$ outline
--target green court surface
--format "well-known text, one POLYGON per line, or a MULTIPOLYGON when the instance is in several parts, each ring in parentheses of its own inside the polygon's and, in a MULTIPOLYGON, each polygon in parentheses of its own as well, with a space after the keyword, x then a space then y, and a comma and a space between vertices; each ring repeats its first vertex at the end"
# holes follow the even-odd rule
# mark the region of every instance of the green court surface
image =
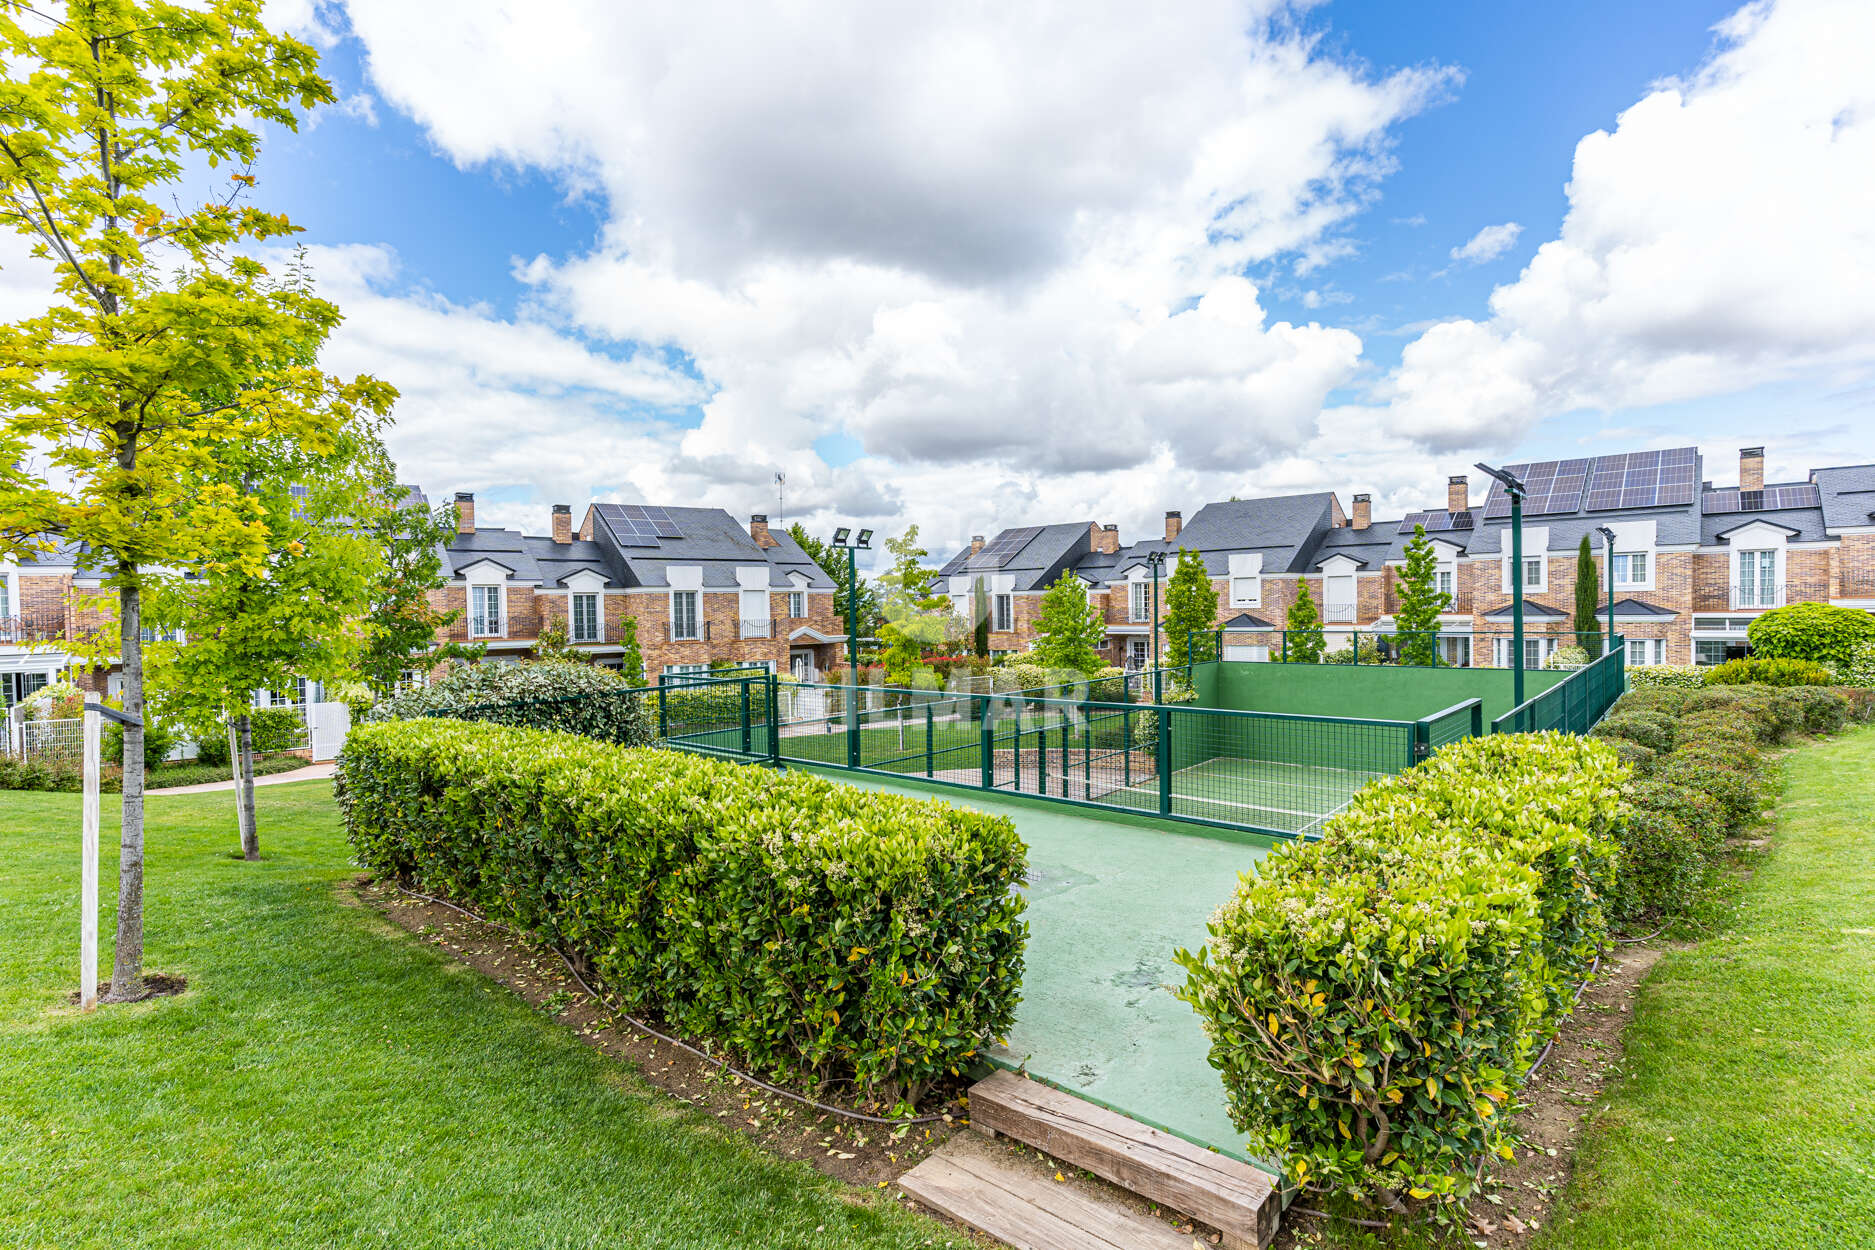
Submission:
MULTIPOLYGON (((1382 773, 1268 760, 1217 756, 1179 770, 1171 775, 1170 792, 1172 814, 1184 817, 1248 826, 1313 837, 1319 834, 1322 821, 1346 804, 1356 791, 1382 773)), ((1161 798, 1155 781, 1098 795, 1097 802, 1156 813, 1161 798)))
POLYGON ((1235 891, 1239 876, 1269 852, 1262 842, 1196 834, 1187 826, 1153 827, 1138 817, 1107 816, 992 794, 933 789, 874 776, 829 771, 823 775, 864 788, 928 797, 1012 818, 1029 852, 1029 938, 1017 1026, 993 1060, 1202 1145, 1252 1162, 1229 1119, 1222 1082, 1207 1061, 1208 1041, 1196 1014, 1171 991, 1184 978, 1172 955, 1180 947, 1195 949, 1206 941, 1208 916, 1235 891))

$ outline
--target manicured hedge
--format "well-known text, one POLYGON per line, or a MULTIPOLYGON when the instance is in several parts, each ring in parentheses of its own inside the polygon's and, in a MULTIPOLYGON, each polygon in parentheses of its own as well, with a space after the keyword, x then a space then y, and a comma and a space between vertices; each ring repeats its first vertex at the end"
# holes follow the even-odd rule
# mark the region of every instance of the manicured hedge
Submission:
POLYGON ((794 1082, 851 1082, 866 1095, 913 1103, 929 1081, 956 1070, 1012 1025, 1023 965, 1025 849, 1005 817, 675 752, 619 748, 572 735, 437 719, 357 727, 341 753, 338 792, 351 843, 365 866, 466 904, 556 944, 590 966, 633 1009, 654 1011, 685 1033, 715 1042, 761 1072, 794 1082))
POLYGON ((1805 660, 1839 669, 1853 666, 1862 647, 1875 641, 1875 615, 1863 610, 1805 601, 1769 611, 1755 618, 1748 628, 1749 645, 1754 657, 1805 660))
POLYGON ((1829 666, 1802 659, 1749 657, 1727 661, 1708 669, 1704 678, 1708 685, 1760 684, 1783 687, 1806 686, 1829 686, 1837 683, 1836 671, 1829 666))
POLYGON ((643 691, 629 686, 618 672, 574 661, 485 662, 455 664, 427 685, 400 693, 373 708, 366 719, 376 721, 452 717, 534 728, 562 730, 628 746, 649 745, 656 735, 655 709, 647 705, 643 691))
POLYGON ((1617 853, 1611 839, 1626 817, 1620 786, 1628 774, 1611 748, 1591 739, 1548 733, 1492 736, 1454 743, 1411 771, 1367 785, 1326 827, 1322 841, 1288 845, 1266 859, 1213 918, 1207 947, 1177 954, 1188 975, 1181 994, 1203 1018, 1235 1122, 1255 1152, 1284 1160, 1291 1181, 1352 1193, 1423 1197, 1470 1192, 1480 1157, 1510 1150, 1505 1130, 1512 1090, 1562 1016, 1607 933, 1603 896, 1612 883, 1617 853))
POLYGON ((1698 688, 1705 684, 1705 669, 1692 665, 1631 666, 1625 670, 1630 687, 1634 689, 1657 688, 1698 688))

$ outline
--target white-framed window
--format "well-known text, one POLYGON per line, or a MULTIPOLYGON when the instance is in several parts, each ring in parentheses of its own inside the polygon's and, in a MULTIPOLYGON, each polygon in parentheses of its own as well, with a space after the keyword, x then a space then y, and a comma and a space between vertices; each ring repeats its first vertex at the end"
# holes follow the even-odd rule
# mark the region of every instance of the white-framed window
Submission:
POLYGON ((1142 580, 1129 583, 1129 620, 1133 622, 1146 622, 1150 620, 1151 612, 1151 585, 1147 582, 1142 580))
POLYGON ((1613 580, 1617 587, 1644 587, 1650 583, 1649 554, 1644 552, 1616 552, 1613 557, 1613 580))
POLYGON ((1735 602, 1736 607, 1777 607, 1780 599, 1780 588, 1777 583, 1777 551, 1772 549, 1739 551, 1737 556, 1738 580, 1735 602))
POLYGON ((1230 581, 1230 604, 1235 607, 1253 607, 1260 606, 1260 590, 1261 580, 1260 576, 1231 576, 1230 581))
POLYGON ((1547 562, 1543 556, 1527 556, 1524 560, 1523 585, 1525 589, 1544 590, 1545 574, 1547 562))
POLYGON ((602 641, 600 618, 600 595, 595 592, 571 593, 571 642, 590 643, 602 641))
POLYGON ((699 636, 698 613, 698 602, 699 592, 692 590, 673 590, 670 597, 670 614, 671 636, 673 640, 696 640, 699 636))
POLYGON ((800 590, 789 591, 787 598, 787 610, 790 618, 805 618, 808 614, 806 605, 807 601, 807 592, 800 590))
POLYGON ((1006 593, 992 595, 993 616, 991 629, 996 632, 1006 632, 1014 629, 1013 618, 1013 595, 1006 593))
POLYGON ((1439 568, 1436 574, 1435 588, 1437 592, 1447 597, 1448 605, 1455 600, 1455 570, 1451 568, 1439 568))
MULTIPOLYGON (((1522 587, 1527 592, 1542 593, 1547 591, 1547 573, 1549 541, 1549 529, 1545 527, 1526 527, 1523 537, 1522 587)), ((1511 592, 1512 562, 1511 558, 1512 536, 1508 531, 1499 536, 1503 547, 1501 558, 1502 590, 1507 594, 1511 592)))
POLYGON ((1440 658, 1448 665, 1454 667, 1471 667, 1471 638, 1464 636, 1441 637, 1437 643, 1440 658))
POLYGON ((5 623, 13 614, 11 610, 10 577, 7 573, 0 573, 0 629, 5 628, 5 623))
POLYGON ((179 629, 163 629, 147 627, 142 627, 139 632, 140 640, 145 643, 163 642, 168 643, 181 643, 185 640, 183 631, 179 629))
POLYGON ((1626 650, 1625 663, 1629 666, 1640 666, 1659 665, 1664 663, 1664 639, 1631 638, 1626 640, 1626 650))
POLYGON ((474 585, 469 588, 470 606, 469 637, 499 637, 503 635, 503 588, 498 585, 474 585))
MULTIPOLYGON (((1527 670, 1539 669, 1556 648, 1557 640, 1549 637, 1526 637, 1523 641, 1523 667, 1527 670)), ((1513 639, 1500 637, 1494 640, 1494 656, 1496 666, 1502 668, 1512 667, 1513 639)))
POLYGON ((662 666, 661 675, 666 677, 707 674, 710 670, 708 663, 691 663, 687 664, 669 664, 662 666))

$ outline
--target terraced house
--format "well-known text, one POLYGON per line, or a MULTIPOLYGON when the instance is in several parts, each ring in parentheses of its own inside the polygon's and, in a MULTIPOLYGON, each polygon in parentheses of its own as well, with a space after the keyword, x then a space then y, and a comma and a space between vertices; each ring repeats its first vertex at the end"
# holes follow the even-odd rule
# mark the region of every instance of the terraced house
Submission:
MULTIPOLYGON (((1813 469, 1804 481, 1765 483, 1762 447, 1741 450, 1735 484, 1710 481, 1697 447, 1686 447, 1508 466, 1529 487, 1524 509, 1525 665, 1540 665, 1571 638, 1577 550, 1585 534, 1595 555, 1602 618, 1606 620, 1610 542, 1615 623, 1633 664, 1713 664, 1744 654, 1747 628, 1755 615, 1788 602, 1816 601, 1875 610, 1875 464, 1813 469)), ((1040 594, 1066 570, 1083 579, 1108 625, 1108 658, 1131 669, 1150 663, 1152 629, 1150 552, 1186 549, 1201 553, 1216 590, 1226 658, 1255 660, 1280 654, 1287 611, 1305 581, 1320 608, 1330 649, 1351 645, 1357 634, 1391 632, 1406 544, 1423 524, 1437 556, 1439 587, 1452 597, 1441 623, 1443 657, 1458 666, 1507 666, 1511 663, 1510 500, 1499 484, 1474 503, 1466 474, 1448 478, 1444 505, 1377 522, 1367 494, 1354 494, 1347 512, 1332 492, 1208 503, 1188 522, 1168 511, 1163 536, 1122 547, 1115 526, 1081 522, 1010 529, 957 553, 942 569, 946 590, 967 614, 972 584, 982 578, 990 597, 992 650, 1023 650, 1032 644, 1040 594)))
POLYGON ((547 535, 477 525, 473 495, 457 493, 458 528, 444 553, 447 584, 431 596, 438 606, 458 614, 443 636, 452 641, 485 644, 492 658, 534 655, 544 628, 561 629, 570 645, 615 668, 621 664, 626 620, 634 625, 647 679, 706 671, 715 660, 755 665, 807 679, 836 666, 847 635, 834 613, 834 583, 785 532, 771 532, 765 515, 753 515, 745 528, 720 509, 592 503, 575 529, 570 505, 554 506, 547 535))

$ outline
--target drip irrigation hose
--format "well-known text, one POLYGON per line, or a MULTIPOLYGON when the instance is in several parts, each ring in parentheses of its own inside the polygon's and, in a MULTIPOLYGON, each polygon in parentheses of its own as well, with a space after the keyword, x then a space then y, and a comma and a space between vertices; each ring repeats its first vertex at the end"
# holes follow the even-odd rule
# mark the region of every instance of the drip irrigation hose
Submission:
MULTIPOLYGON (((654 1028, 623 1011, 615 1011, 616 1015, 641 1032, 706 1061, 756 1087, 814 1109, 862 1122, 895 1127, 934 1123, 948 1118, 942 1114, 899 1118, 881 1117, 819 1102, 800 1094, 772 1084, 739 1069, 720 1058, 654 1028)), ((407 896, 443 906, 479 923, 495 927, 517 937, 524 936, 506 924, 488 919, 448 900, 413 891, 393 882, 394 887, 407 896)), ((565 953, 558 946, 551 946, 571 975, 593 1000, 610 1010, 614 1010, 603 995, 586 981, 565 953)))
POLYGON ((1617 944, 1623 945, 1644 943, 1664 932, 1664 925, 1651 933, 1640 937, 1620 939, 1616 939, 1617 944))

